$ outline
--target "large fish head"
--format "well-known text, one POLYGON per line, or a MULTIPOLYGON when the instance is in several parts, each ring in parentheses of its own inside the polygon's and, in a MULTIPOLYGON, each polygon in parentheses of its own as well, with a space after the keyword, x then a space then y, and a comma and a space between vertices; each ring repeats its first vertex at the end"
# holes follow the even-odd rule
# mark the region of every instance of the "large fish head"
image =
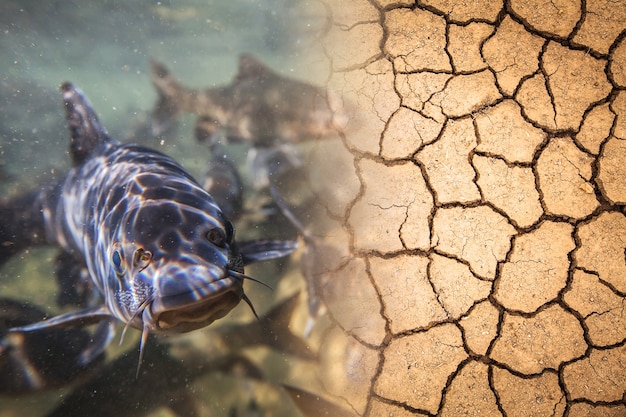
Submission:
POLYGON ((113 294, 107 295, 107 302, 114 313, 131 326, 151 332, 181 333, 201 328, 224 316, 245 297, 243 290, 243 261, 235 245, 233 228, 209 195, 198 187, 178 184, 164 184, 159 190, 151 191, 144 190, 140 204, 125 209, 118 229, 112 239, 108 252, 109 288, 116 288, 113 294))

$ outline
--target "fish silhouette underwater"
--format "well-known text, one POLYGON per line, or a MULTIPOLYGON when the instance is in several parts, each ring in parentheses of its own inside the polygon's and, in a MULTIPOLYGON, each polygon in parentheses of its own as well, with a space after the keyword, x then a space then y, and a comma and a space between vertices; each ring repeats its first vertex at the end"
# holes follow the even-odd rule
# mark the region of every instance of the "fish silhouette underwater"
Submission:
POLYGON ((250 143, 254 146, 271 146, 289 143, 299 143, 309 139, 335 134, 345 122, 346 117, 339 97, 324 88, 302 81, 280 75, 249 54, 241 54, 239 61, 238 72, 230 84, 206 89, 193 89, 183 86, 163 64, 151 59, 151 80, 158 94, 158 99, 152 114, 152 128, 154 136, 160 136, 184 111, 198 116, 196 123, 196 138, 202 141, 215 141, 221 132, 229 141, 250 143))
POLYGON ((161 153, 133 144, 121 144, 109 136, 82 92, 68 82, 61 86, 70 136, 70 153, 74 166, 59 182, 0 203, 0 263, 29 245, 56 244, 62 248, 64 265, 71 265, 71 258, 79 266, 73 272, 75 284, 82 279, 88 279, 87 287, 94 289, 99 299, 98 305, 90 301, 85 308, 42 321, 10 328, 7 336, 39 332, 43 330, 97 324, 90 344, 84 348, 76 360, 82 367, 98 358, 112 339, 117 321, 142 331, 139 360, 140 365, 148 333, 181 333, 201 328, 224 316, 243 299, 254 310, 243 289, 243 280, 256 280, 244 274, 244 264, 285 256, 295 249, 295 242, 264 240, 239 243, 234 240, 234 227, 212 197, 173 159, 161 153))

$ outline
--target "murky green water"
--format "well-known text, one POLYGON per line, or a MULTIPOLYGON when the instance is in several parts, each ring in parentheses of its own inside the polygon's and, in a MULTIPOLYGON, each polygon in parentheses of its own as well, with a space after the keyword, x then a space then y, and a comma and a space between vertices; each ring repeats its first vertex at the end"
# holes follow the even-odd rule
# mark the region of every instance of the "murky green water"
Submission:
MULTIPOLYGON (((58 86, 65 81, 72 81, 88 95, 103 123, 113 136, 122 140, 132 134, 153 106, 156 96, 148 77, 148 58, 153 57, 166 64, 177 77, 189 85, 207 87, 227 83, 235 75, 239 53, 250 52, 283 74, 320 83, 327 77, 324 61, 312 58, 317 47, 314 38, 323 23, 320 16, 325 11, 305 2, 284 0, 135 1, 78 2, 57 0, 48 2, 7 0, 0 4, 0 191, 2 197, 12 196, 59 178, 69 167, 68 138, 58 86)), ((164 404, 188 397, 202 416, 294 416, 298 413, 275 381, 288 381, 290 375, 302 372, 308 365, 292 366, 283 355, 262 347, 251 348, 253 361, 265 364, 265 381, 247 377, 246 372, 234 369, 215 372, 201 367, 230 353, 228 326, 250 321, 252 315, 242 305, 214 329, 206 329, 178 339, 178 360, 189 365, 179 378, 185 381, 169 390, 167 384, 158 388, 165 402, 153 407, 124 398, 110 398, 119 409, 118 415, 174 415, 164 404), (254 413, 255 403, 261 411, 254 413)), ((0 296, 28 300, 40 306, 49 314, 55 313, 56 285, 50 273, 55 249, 36 248, 15 257, 0 268, 0 296)), ((274 303, 301 288, 302 284, 292 260, 281 266, 277 263, 252 268, 249 273, 268 281, 275 289, 274 293, 255 287, 248 292, 261 314, 274 303)), ((202 175, 209 152, 192 138, 193 119, 185 118, 176 136, 159 143, 141 141, 174 157, 196 176, 202 175)), ((47 415, 70 390, 65 389, 16 399, 0 396, 0 416, 47 415)), ((124 344, 110 349, 110 361, 124 351, 133 357, 137 335, 131 331, 124 344)), ((132 379, 121 382, 127 390, 142 390, 142 381, 132 379)), ((177 380, 177 376, 150 369, 147 377, 177 380)), ((171 367, 162 372, 177 372, 171 367)))

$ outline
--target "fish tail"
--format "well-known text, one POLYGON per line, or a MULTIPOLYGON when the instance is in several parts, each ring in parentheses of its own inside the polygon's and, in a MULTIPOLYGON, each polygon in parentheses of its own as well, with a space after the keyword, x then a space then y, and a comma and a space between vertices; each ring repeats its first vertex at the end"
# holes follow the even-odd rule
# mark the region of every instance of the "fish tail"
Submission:
POLYGON ((289 324, 296 308, 299 302, 299 293, 296 293, 273 308, 264 315, 261 318, 257 323, 261 330, 261 338, 266 345, 280 352, 286 353, 304 359, 312 360, 316 359, 316 355, 310 348, 303 339, 293 334, 289 329, 289 324))
POLYGON ((10 257, 22 250, 31 246, 45 243, 46 237, 46 231, 43 210, 43 200, 41 191, 36 191, 18 196, 14 198, 5 200, 0 200, 0 265, 7 261, 10 257))
POLYGON ((151 80, 157 92, 158 96, 157 102, 152 113, 152 130, 155 137, 163 135, 177 120, 182 110, 179 103, 181 102, 180 96, 185 89, 173 76, 169 71, 165 65, 151 58, 150 63, 151 80))

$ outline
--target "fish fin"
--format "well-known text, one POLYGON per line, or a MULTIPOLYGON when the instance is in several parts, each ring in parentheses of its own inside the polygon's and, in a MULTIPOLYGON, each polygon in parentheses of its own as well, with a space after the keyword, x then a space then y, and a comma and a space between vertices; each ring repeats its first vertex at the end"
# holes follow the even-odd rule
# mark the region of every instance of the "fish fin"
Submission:
POLYGON ((277 351, 289 354, 303 359, 314 360, 318 357, 302 338, 293 334, 289 329, 289 324, 299 303, 300 293, 298 292, 288 298, 282 301, 264 314, 259 320, 263 343, 271 347, 277 351))
POLYGON ((111 342, 115 335, 115 327, 116 321, 112 318, 101 320, 98 324, 91 338, 90 343, 86 349, 84 349, 78 359, 78 364, 81 366, 86 366, 94 361, 103 354, 104 351, 111 342))
POLYGON ((46 233, 46 228, 43 213, 49 194, 53 194, 48 186, 43 189, 28 193, 9 199, 0 199, 0 265, 20 251, 30 246, 45 243, 46 233))
POLYGON ((206 179, 203 183, 203 187, 214 199, 222 210, 225 216, 232 221, 236 220, 241 214, 243 210, 243 182, 232 158, 227 155, 221 144, 216 143, 211 146, 212 151, 207 170, 205 175, 206 179))
POLYGON ((111 318, 112 315, 109 309, 105 304, 97 307, 88 308, 60 315, 47 320, 44 320, 34 323, 9 329, 9 332, 31 332, 43 329, 58 327, 69 327, 84 326, 97 323, 102 320, 111 318))
POLYGON ((167 132, 174 129, 178 117, 180 113, 180 110, 173 100, 163 94, 159 93, 158 99, 152 112, 150 124, 151 128, 151 133, 153 137, 163 136, 167 132))
POLYGON ((238 82, 249 79, 253 79, 267 77, 265 76, 276 74, 271 69, 256 58, 249 54, 241 54, 239 58, 239 63, 238 72, 236 76, 234 81, 238 82))
POLYGON ((353 410, 345 409, 336 404, 332 403, 318 395, 295 387, 284 384, 282 384, 283 387, 297 406, 304 416, 308 417, 321 416, 325 415, 337 417, 357 417, 357 413, 353 410))
POLYGON ((100 122, 91 105, 82 91, 69 82, 65 82, 61 86, 66 113, 66 118, 70 132, 71 139, 70 144, 70 152, 74 165, 80 165, 91 156, 95 149, 103 144, 111 141, 105 129, 100 122))
POLYGON ((171 127, 176 121, 181 112, 180 108, 175 101, 179 91, 185 90, 176 79, 171 74, 165 65, 153 59, 150 59, 150 77, 153 85, 157 91, 158 99, 152 112, 151 123, 153 136, 157 137, 161 135, 171 127))
POLYGON ((55 260, 55 276, 58 284, 58 288, 62 289, 57 296, 57 303, 60 307, 69 305, 81 308, 96 304, 89 301, 93 301, 97 291, 94 284, 89 275, 88 269, 84 262, 80 260, 72 253, 65 251, 60 251, 55 260))
POLYGON ((284 257, 292 253, 298 246, 297 241, 281 240, 253 240, 240 242, 238 244, 239 251, 242 256, 244 265, 267 260, 284 257))

